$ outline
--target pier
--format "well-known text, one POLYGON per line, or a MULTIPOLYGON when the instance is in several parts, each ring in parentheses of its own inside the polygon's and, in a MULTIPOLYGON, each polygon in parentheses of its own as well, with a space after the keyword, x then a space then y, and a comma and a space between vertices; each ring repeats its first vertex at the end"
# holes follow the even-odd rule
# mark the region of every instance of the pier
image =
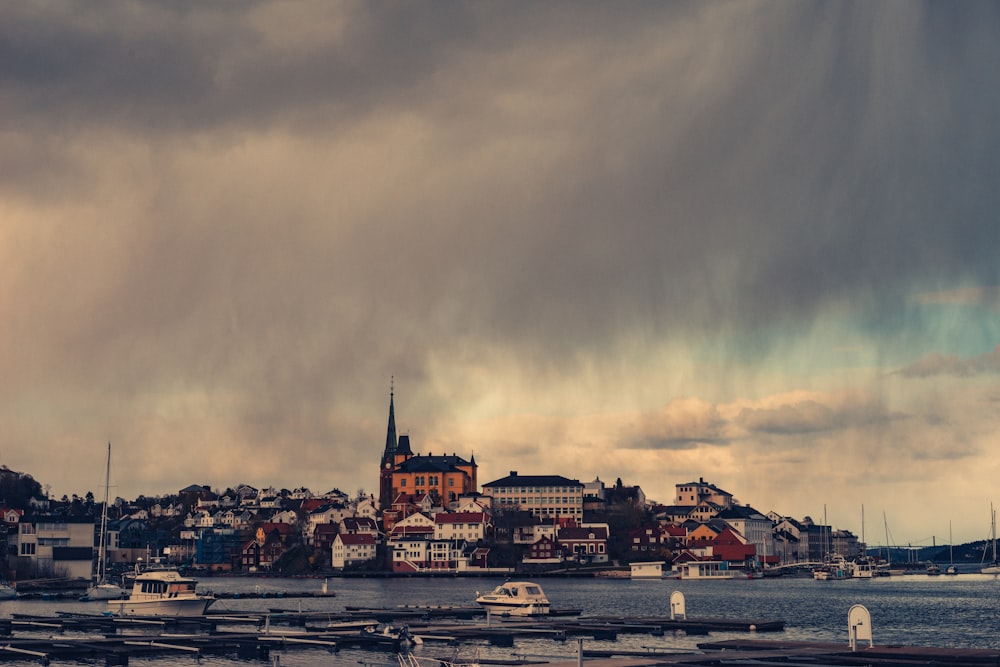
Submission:
MULTIPOLYGON (((455 647, 471 642, 511 648, 520 640, 544 638, 557 642, 575 642, 579 648, 578 659, 524 659, 520 664, 546 664, 552 667, 575 667, 582 659, 588 667, 653 667, 664 666, 719 667, 811 665, 871 665, 875 667, 916 667, 929 664, 977 667, 1000 664, 1000 650, 889 646, 875 646, 851 650, 847 642, 831 643, 771 640, 758 635, 784 630, 784 620, 593 616, 573 615, 532 617, 486 616, 481 609, 470 607, 355 608, 336 613, 280 610, 248 613, 213 613, 192 617, 124 617, 101 614, 16 615, 0 621, 0 662, 32 660, 44 665, 59 661, 89 661, 111 665, 127 665, 130 659, 158 655, 224 655, 266 664, 273 650, 320 649, 333 653, 346 648, 361 648, 386 653, 406 653, 415 638, 419 643, 455 647), (748 638, 699 642, 696 650, 629 650, 616 644, 620 635, 680 632, 690 635, 707 635, 713 632, 746 632, 748 638), (364 632, 365 628, 382 627, 386 624, 404 632, 364 632)), ((514 664, 509 659, 493 663, 514 664)))

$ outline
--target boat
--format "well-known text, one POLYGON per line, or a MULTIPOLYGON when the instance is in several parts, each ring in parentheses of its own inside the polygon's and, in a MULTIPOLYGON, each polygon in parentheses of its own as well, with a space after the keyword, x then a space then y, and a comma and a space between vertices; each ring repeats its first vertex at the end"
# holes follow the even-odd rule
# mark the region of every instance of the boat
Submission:
POLYGON ((926 573, 932 576, 936 576, 941 574, 941 569, 938 565, 934 563, 929 561, 926 567, 926 573))
POLYGON ((203 595, 196 592, 197 579, 183 576, 175 570, 151 570, 137 573, 130 596, 123 600, 108 600, 109 609, 116 615, 135 616, 202 616, 216 598, 210 595, 203 595))
POLYGON ((81 600, 85 601, 122 599, 126 597, 126 591, 120 586, 106 580, 106 555, 108 511, 110 475, 111 445, 109 441, 108 445, 104 500, 100 527, 98 555, 93 584, 87 589, 81 600))
POLYGON ((991 503, 991 529, 992 559, 990 564, 986 565, 981 568, 980 572, 984 574, 1000 575, 1000 563, 997 558, 996 516, 996 512, 991 503))
POLYGON ((853 578, 867 579, 876 576, 875 573, 876 568, 871 559, 866 556, 862 556, 855 559, 851 564, 851 573, 853 578))
POLYGON ((954 563, 953 552, 953 542, 951 522, 949 520, 949 564, 944 573, 947 575, 957 575, 957 568, 954 563))
POLYGON ((496 587, 493 591, 483 594, 477 593, 475 602, 489 611, 510 615, 525 616, 546 615, 550 613, 550 603, 539 584, 531 582, 519 581, 517 582, 506 582, 496 587))
POLYGON ((816 567, 813 571, 813 576, 814 580, 826 581, 829 580, 840 580, 852 578, 851 568, 842 555, 836 555, 827 558, 823 565, 816 567))

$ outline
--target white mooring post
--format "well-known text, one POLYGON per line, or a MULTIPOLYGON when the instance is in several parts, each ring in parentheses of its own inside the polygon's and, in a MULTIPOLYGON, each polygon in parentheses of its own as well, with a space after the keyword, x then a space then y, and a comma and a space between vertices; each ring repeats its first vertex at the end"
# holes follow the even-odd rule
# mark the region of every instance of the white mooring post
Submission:
POLYGON ((670 620, 686 620, 686 613, 685 598, 682 592, 678 591, 672 591, 670 598, 670 620))
POLYGON ((578 650, 577 654, 578 658, 577 663, 578 667, 582 667, 583 663, 583 640, 582 636, 577 638, 578 646, 578 650))
POLYGON ((869 611, 862 605, 855 605, 850 608, 848 615, 849 633, 849 641, 851 651, 856 651, 858 640, 867 640, 869 644, 869 648, 873 646, 871 619, 869 611))

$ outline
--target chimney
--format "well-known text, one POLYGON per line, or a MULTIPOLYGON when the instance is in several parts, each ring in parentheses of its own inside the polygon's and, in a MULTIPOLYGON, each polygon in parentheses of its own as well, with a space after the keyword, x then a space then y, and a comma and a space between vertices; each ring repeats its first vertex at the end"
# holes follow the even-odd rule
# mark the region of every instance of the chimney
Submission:
POLYGON ((510 471, 510 475, 511 477, 515 477, 518 475, 517 471, 513 470, 510 471))

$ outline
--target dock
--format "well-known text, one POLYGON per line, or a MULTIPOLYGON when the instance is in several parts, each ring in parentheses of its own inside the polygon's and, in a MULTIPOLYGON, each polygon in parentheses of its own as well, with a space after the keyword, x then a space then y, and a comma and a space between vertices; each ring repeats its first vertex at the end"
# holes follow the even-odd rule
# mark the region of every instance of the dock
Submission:
MULTIPOLYGON (((0 621, 0 662, 33 660, 46 665, 56 661, 103 661, 105 665, 128 665, 129 659, 157 655, 227 655, 250 661, 268 661, 272 650, 319 649, 333 653, 346 648, 362 648, 389 654, 408 651, 408 637, 419 637, 421 643, 455 647, 471 641, 495 646, 515 646, 518 641, 543 638, 558 642, 576 641, 587 667, 720 667, 812 665, 871 665, 875 667, 917 667, 929 664, 968 667, 1000 665, 1000 650, 888 646, 866 647, 852 652, 846 644, 761 639, 760 634, 783 631, 785 621, 764 619, 672 619, 665 617, 558 616, 526 617, 491 616, 470 618, 472 607, 353 608, 340 613, 280 610, 246 613, 210 613, 194 617, 134 617, 100 614, 18 615, 0 621), (705 636, 712 632, 746 632, 748 638, 701 642, 691 651, 666 649, 628 650, 616 642, 620 635, 677 632, 705 636), (364 628, 389 623, 408 632, 400 634, 364 633, 364 628)), ((578 660, 531 661, 556 667, 576 667, 578 660)))

